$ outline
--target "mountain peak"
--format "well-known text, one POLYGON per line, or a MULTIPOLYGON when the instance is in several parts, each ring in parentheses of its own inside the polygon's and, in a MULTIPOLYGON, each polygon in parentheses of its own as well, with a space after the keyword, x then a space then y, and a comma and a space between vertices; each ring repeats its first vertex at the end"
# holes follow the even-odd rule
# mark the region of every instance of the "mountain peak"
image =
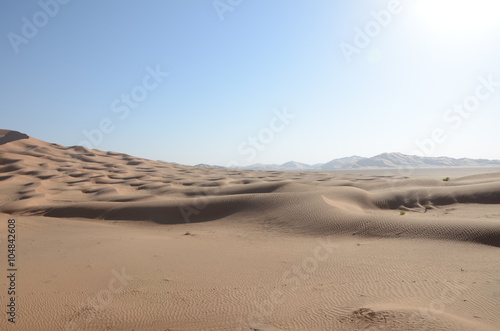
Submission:
POLYGON ((246 169, 263 170, 293 171, 296 170, 321 170, 326 171, 348 169, 371 169, 404 168, 425 168, 448 167, 479 167, 500 166, 500 160, 474 159, 466 158, 456 159, 448 157, 424 157, 413 155, 409 155, 397 152, 384 153, 368 158, 366 157, 354 156, 335 159, 323 164, 310 165, 303 163, 292 161, 280 165, 256 164, 246 167, 246 169))

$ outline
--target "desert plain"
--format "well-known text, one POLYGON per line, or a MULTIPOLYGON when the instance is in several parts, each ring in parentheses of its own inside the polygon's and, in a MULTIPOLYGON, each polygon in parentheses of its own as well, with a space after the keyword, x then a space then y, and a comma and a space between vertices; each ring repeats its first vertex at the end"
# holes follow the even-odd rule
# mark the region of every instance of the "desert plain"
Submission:
POLYGON ((9 322, 7 312, 9 279, 0 277, 1 330, 320 330, 500 330, 500 168, 354 170, 327 172, 281 172, 195 167, 144 159, 120 153, 65 146, 42 141, 14 131, 0 130, 0 273, 7 275, 7 221, 16 219, 16 324, 9 322))

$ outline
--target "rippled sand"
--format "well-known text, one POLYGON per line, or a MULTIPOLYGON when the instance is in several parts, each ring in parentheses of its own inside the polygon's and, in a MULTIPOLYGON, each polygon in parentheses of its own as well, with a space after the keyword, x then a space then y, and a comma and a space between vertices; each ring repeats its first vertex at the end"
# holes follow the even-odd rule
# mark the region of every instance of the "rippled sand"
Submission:
MULTIPOLYGON (((18 321, 14 329, 4 318, 0 319, 1 330, 402 330, 500 330, 500 173, 489 169, 443 169, 399 173, 395 171, 317 172, 285 172, 243 171, 191 167, 143 159, 123 154, 56 145, 4 131, 0 142, 0 220, 15 218, 18 226, 19 292, 18 321), (447 182, 441 180, 447 173, 452 179, 447 182)), ((0 279, 0 289, 5 289, 8 281, 0 279)))

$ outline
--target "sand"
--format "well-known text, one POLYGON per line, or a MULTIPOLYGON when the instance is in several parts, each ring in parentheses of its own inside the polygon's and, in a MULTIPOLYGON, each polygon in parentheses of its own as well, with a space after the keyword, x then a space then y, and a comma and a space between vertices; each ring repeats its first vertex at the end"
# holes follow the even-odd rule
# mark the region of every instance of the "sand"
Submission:
MULTIPOLYGON (((500 330, 500 169, 432 169, 408 171, 380 170, 341 172, 294 172, 244 171, 193 167, 143 159, 125 154, 51 144, 14 132, 0 130, 0 257, 2 272, 6 273, 6 220, 15 218, 17 227, 17 313, 15 326, 7 321, 7 314, 0 318, 0 330, 458 330, 500 330)), ((0 300, 3 307, 7 304, 8 279, 3 276, 0 280, 0 300)))

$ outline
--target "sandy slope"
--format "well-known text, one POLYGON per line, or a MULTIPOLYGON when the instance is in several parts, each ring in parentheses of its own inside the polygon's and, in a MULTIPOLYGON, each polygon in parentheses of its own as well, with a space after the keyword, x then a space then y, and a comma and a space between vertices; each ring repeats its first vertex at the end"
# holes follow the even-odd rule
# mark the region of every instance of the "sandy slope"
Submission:
MULTIPOLYGON (((123 154, 50 144, 15 133, 0 131, 0 223, 4 234, 7 219, 14 217, 18 224, 20 302, 17 330, 403 330, 500 330, 500 169, 449 169, 450 182, 442 181, 444 170, 404 173, 379 171, 342 173, 241 171, 190 167, 142 159, 123 154)), ((0 300, 5 304, 6 279, 0 281, 0 300)), ((2 317, 0 328, 12 328, 2 317)))

